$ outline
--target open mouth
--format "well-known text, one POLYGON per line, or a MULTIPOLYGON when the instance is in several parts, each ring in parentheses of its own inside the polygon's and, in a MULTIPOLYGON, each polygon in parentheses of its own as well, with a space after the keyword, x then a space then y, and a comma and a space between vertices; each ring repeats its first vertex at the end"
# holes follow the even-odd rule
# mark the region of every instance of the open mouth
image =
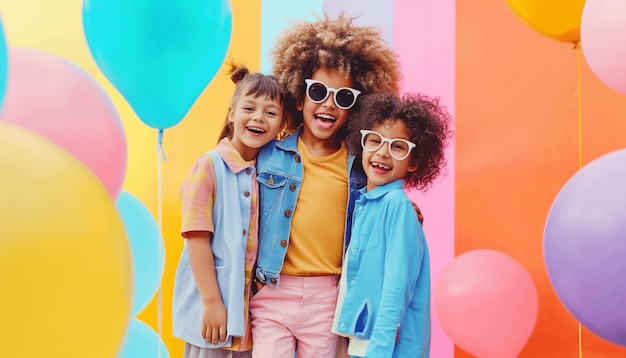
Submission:
POLYGON ((320 120, 326 122, 334 123, 337 119, 334 117, 330 115, 326 114, 316 114, 314 115, 315 119, 320 120))
POLYGON ((257 127, 246 127, 247 130, 255 134, 264 134, 266 131, 264 129, 257 127))
POLYGON ((370 165, 375 169, 377 169, 383 171, 388 171, 392 169, 392 168, 383 164, 375 162, 371 162, 370 165))

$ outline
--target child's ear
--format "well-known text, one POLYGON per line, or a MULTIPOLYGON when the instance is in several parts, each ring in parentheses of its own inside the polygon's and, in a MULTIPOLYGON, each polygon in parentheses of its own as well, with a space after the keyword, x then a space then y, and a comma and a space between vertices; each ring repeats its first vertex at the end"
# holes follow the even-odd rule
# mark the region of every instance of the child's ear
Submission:
POLYGON ((234 123, 234 111, 231 105, 231 107, 228 108, 227 116, 228 122, 234 123))
POLYGON ((296 109, 301 112, 303 109, 304 101, 303 97, 302 99, 299 99, 296 105, 296 109))
POLYGON ((412 160, 408 167, 408 172, 412 173, 413 172, 417 171, 418 167, 418 164, 413 160, 412 160))

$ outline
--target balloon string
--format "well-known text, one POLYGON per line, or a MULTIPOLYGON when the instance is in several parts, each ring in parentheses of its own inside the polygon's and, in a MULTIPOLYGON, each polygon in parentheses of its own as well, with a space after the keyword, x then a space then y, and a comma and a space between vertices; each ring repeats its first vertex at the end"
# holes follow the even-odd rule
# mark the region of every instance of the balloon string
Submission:
MULTIPOLYGON (((159 231, 162 235, 162 184, 162 168, 161 161, 166 162, 167 160, 164 152, 162 143, 163 137, 163 130, 159 128, 157 139, 157 166, 158 170, 157 179, 158 217, 159 231)), ((162 285, 160 280, 158 288, 158 306, 157 310, 158 330, 159 342, 157 342, 158 346, 158 358, 162 357, 161 347, 162 337, 162 285)), ((159 245, 158 254, 159 258, 163 256, 162 245, 159 245)))
MULTIPOLYGON (((581 71, 581 52, 580 45, 578 42, 574 47, 577 51, 577 76, 578 74, 577 83, 578 111, 578 128, 579 150, 579 169, 582 169, 583 163, 583 147, 582 116, 582 104, 581 71)), ((579 358, 583 358, 582 343, 582 326, 580 322, 578 325, 578 342, 579 358)))
POLYGON ((163 129, 159 129, 158 133, 157 142, 157 155, 160 154, 164 162, 167 162, 167 160, 163 147, 162 143, 163 141, 163 129))
POLYGON ((578 97, 578 125, 579 147, 579 168, 582 168, 583 164, 583 156, 582 158, 583 151, 583 147, 582 116, 582 102, 581 79, 581 52, 580 47, 577 43, 576 47, 577 51, 578 73, 578 91, 577 89, 578 97))

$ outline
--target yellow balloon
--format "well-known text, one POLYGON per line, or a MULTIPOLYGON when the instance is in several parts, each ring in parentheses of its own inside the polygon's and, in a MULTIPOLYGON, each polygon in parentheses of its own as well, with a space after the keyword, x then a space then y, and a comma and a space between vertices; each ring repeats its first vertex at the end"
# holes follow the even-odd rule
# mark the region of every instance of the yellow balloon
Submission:
POLYGON ((0 122, 0 357, 97 357, 108 358, 115 357, 122 342, 131 313, 132 273, 130 250, 123 223, 108 192, 95 175, 77 159, 47 140, 19 127, 0 122))
POLYGON ((29 47, 52 53, 65 58, 74 63, 93 75, 98 72, 98 68, 89 51, 84 34, 82 22, 82 8, 83 0, 0 0, 0 12, 8 45, 15 47, 29 47))
POLYGON ((583 8, 586 0, 505 0, 509 7, 528 25, 544 35, 556 40, 569 43, 578 43, 580 40, 580 28, 583 8))

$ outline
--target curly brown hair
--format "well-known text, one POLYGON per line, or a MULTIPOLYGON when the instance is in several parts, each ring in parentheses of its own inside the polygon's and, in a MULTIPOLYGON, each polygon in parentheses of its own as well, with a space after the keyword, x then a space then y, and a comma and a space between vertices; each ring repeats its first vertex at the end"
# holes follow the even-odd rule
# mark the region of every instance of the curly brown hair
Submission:
POLYGON ((381 124, 386 120, 401 120, 409 130, 409 140, 417 145, 410 154, 411 164, 417 164, 417 171, 409 172, 405 178, 405 187, 425 191, 446 166, 447 162, 444 155, 444 150, 453 134, 452 130, 450 129, 452 118, 445 108, 439 105, 439 99, 417 94, 406 94, 401 98, 392 94, 372 94, 362 98, 359 107, 352 116, 348 124, 349 134, 346 141, 350 152, 359 158, 362 154, 360 129, 372 129, 376 124, 381 124))
POLYGON ((322 18, 318 16, 315 22, 304 21, 294 24, 283 33, 270 53, 273 59, 273 72, 280 85, 284 87, 287 93, 286 109, 291 117, 288 124, 289 130, 293 131, 303 123, 302 113, 296 110, 296 104, 304 98, 306 86, 304 80, 311 77, 315 71, 321 68, 335 69, 353 80, 354 86, 364 94, 373 93, 399 93, 399 82, 401 78, 400 66, 397 56, 384 39, 380 29, 370 26, 359 26, 354 24, 355 17, 348 16, 343 13, 336 19, 330 19, 327 14, 322 18))

